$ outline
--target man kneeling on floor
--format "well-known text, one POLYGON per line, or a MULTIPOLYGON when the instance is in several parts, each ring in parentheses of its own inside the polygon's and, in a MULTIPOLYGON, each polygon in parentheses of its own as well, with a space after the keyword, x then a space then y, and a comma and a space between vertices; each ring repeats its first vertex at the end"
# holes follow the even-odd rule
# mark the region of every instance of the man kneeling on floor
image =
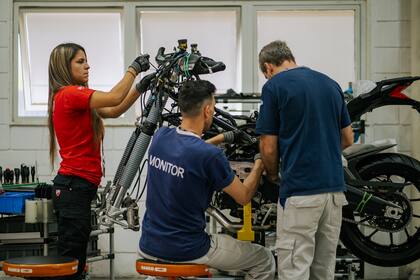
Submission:
POLYGON ((174 262, 185 262, 203 264, 224 271, 239 270, 245 272, 245 279, 274 279, 275 271, 275 261, 270 251, 262 246, 235 239, 228 235, 220 234, 208 235, 205 231, 205 211, 209 206, 213 193, 222 190, 233 198, 238 203, 244 205, 250 201, 256 190, 264 167, 261 160, 257 159, 252 170, 243 183, 234 174, 222 150, 200 139, 203 132, 210 128, 213 118, 215 102, 214 95, 216 87, 208 81, 187 81, 180 91, 178 103, 182 116, 182 124, 177 128, 162 127, 154 135, 149 151, 149 166, 148 164, 146 210, 143 222, 139 254, 146 259, 174 262))

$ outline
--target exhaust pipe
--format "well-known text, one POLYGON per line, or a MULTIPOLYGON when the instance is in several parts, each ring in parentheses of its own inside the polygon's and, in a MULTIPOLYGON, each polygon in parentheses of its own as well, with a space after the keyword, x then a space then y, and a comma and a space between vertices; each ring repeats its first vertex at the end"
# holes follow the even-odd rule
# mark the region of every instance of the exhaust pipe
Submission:
MULTIPOLYGON (((224 228, 230 232, 235 233, 243 227, 243 224, 235 222, 230 221, 220 210, 212 206, 211 205, 208 209, 207 207, 206 213, 211 216, 224 228)), ((253 226, 252 229, 255 230, 265 230, 269 229, 269 226, 253 226)))
POLYGON ((221 211, 216 208, 212 206, 211 205, 208 209, 207 207, 206 213, 211 216, 224 228, 229 231, 233 233, 235 233, 242 228, 242 224, 234 222, 231 222, 221 211))

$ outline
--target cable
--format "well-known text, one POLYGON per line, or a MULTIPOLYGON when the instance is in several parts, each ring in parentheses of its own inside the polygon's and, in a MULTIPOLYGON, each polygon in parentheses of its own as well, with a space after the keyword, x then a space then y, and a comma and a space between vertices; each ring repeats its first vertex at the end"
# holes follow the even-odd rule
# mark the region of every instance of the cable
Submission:
MULTIPOLYGON (((147 183, 147 176, 144 184, 143 187, 143 188, 139 196, 137 195, 136 196, 136 202, 138 202, 142 196, 145 190, 147 183)), ((146 162, 148 162, 148 159, 145 159, 143 163, 140 171, 139 174, 141 174, 145 165, 146 162)), ((138 191, 140 188, 140 183, 139 181, 139 186, 138 191)), ((136 193, 138 194, 138 192, 136 193)))
POLYGON ((138 200, 135 201, 138 202, 141 198, 144 193, 145 190, 147 185, 147 178, 146 178, 142 191, 140 194, 140 198, 139 196, 138 200))
POLYGON ((139 194, 140 186, 141 171, 142 173, 140 166, 138 169, 139 171, 138 176, 135 183, 135 187, 137 191, 136 196, 135 195, 136 199, 139 194))
MULTIPOLYGON (((138 175, 135 183, 131 189, 131 192, 127 195, 131 197, 134 192, 135 188, 136 190, 136 185, 138 184, 139 178, 140 175, 138 175)), ((139 169, 140 171, 140 168, 139 169)))
MULTIPOLYGON (((145 94, 142 100, 142 111, 143 113, 143 109, 144 111, 146 107, 146 94, 145 94)), ((143 117, 143 114, 142 115, 143 117)))
POLYGON ((190 54, 187 54, 184 58, 184 74, 187 78, 190 77, 189 68, 189 62, 190 54))
POLYGON ((141 113, 140 123, 143 123, 144 117, 144 111, 146 107, 146 94, 147 93, 143 94, 142 93, 140 101, 141 113))
POLYGON ((149 63, 155 70, 159 70, 158 69, 153 63, 149 61, 149 63))
POLYGON ((135 182, 135 183, 131 189, 131 191, 128 195, 128 196, 132 197, 131 196, 134 192, 135 188, 136 190, 136 184, 137 186, 140 176, 140 167, 138 168, 139 172, 137 178, 135 182))

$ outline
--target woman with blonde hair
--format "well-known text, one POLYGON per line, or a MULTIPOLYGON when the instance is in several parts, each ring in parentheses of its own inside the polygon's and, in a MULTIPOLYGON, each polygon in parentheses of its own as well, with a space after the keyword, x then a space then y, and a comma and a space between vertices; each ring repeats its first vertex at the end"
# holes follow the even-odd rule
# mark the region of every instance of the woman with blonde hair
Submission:
POLYGON ((61 160, 58 173, 54 179, 53 196, 54 207, 58 221, 58 253, 63 256, 67 256, 79 259, 78 272, 69 279, 80 279, 86 262, 86 251, 91 229, 91 202, 95 195, 102 176, 101 155, 101 147, 104 134, 104 129, 102 118, 114 118, 119 116, 127 110, 143 92, 145 92, 154 76, 149 75, 142 79, 135 87, 130 89, 138 73, 149 70, 149 55, 138 56, 129 67, 121 80, 108 92, 103 92, 88 88, 89 66, 84 48, 77 44, 71 43, 66 43, 56 46, 51 53, 49 63, 49 84, 48 125, 50 133, 50 159, 53 166, 56 152, 56 139, 58 144, 61 160))

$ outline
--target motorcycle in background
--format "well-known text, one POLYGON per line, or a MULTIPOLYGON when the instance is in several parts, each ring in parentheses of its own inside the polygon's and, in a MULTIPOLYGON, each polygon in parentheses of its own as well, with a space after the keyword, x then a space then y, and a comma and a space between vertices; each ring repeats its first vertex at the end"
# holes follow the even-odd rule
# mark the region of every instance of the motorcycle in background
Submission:
MULTIPOLYGON (((397 144, 356 144, 344 150, 343 154, 348 163, 348 170, 359 180, 373 182, 378 184, 364 184, 363 189, 399 206, 401 208, 388 207, 382 215, 374 216, 364 213, 359 213, 346 206, 343 210, 343 220, 341 240, 345 246, 361 259, 378 266, 398 266, 407 264, 420 258, 420 212, 414 212, 413 203, 420 203, 420 162, 414 158, 404 154, 398 153, 382 152, 397 144)), ((350 100, 347 105, 352 122, 358 122, 363 114, 380 107, 394 105, 403 105, 410 106, 420 114, 420 102, 412 99, 402 92, 420 77, 403 77, 379 81, 373 89, 350 100)))

